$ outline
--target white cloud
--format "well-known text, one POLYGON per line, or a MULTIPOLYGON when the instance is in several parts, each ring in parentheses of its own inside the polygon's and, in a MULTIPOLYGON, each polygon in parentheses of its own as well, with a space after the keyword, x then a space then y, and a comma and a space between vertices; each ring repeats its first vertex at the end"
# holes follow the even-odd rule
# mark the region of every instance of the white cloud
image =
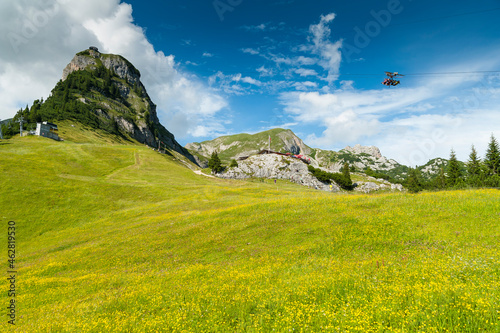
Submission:
POLYGON ((303 82, 297 82, 292 85, 299 91, 309 91, 312 89, 316 89, 318 86, 319 85, 315 82, 307 81, 303 82))
POLYGON ((206 52, 205 51, 202 55, 202 57, 206 57, 209 58, 214 57, 214 55, 210 53, 206 52))
POLYGON ((254 79, 250 77, 244 77, 240 79, 242 82, 257 86, 261 86, 262 84, 262 82, 258 80, 254 79))
POLYGON ((278 30, 282 30, 284 29, 286 24, 284 22, 280 22, 280 23, 276 25, 272 23, 262 23, 258 25, 249 25, 251 26, 246 25, 241 27, 241 29, 248 31, 255 32, 274 31, 278 30))
POLYGON ((262 23, 262 24, 251 26, 242 26, 241 29, 243 29, 247 31, 265 31, 267 26, 267 24, 262 23))
POLYGON ((259 87, 262 86, 262 82, 253 78, 247 76, 243 77, 241 73, 236 74, 232 75, 226 75, 220 71, 215 74, 209 77, 208 81, 210 86, 216 88, 221 91, 227 94, 238 95, 244 95, 250 93, 255 92, 251 87, 242 85, 243 83, 259 87))
MULTIPOLYGON (((141 72, 143 81, 152 99, 158 106, 159 117, 163 124, 177 136, 182 137, 196 133, 228 105, 226 100, 201 82, 198 78, 182 72, 178 69, 174 56, 155 51, 147 39, 142 28, 134 24, 131 5, 115 0, 90 0, 83 2, 75 0, 64 0, 50 1, 46 0, 44 4, 6 1, 0 3, 0 30, 7 33, 0 34, 0 98, 3 102, 0 106, 0 118, 12 117, 19 107, 31 104, 34 99, 48 96, 50 91, 61 77, 63 68, 69 63, 74 54, 92 45, 98 46, 101 52, 122 55, 134 64, 141 72)), ((212 131, 216 127, 212 126, 207 131, 212 131)))
MULTIPOLYGON (((251 48, 243 48, 242 52, 253 55, 257 55, 272 63, 277 73, 283 75, 289 80, 293 80, 293 73, 303 76, 315 76, 317 80, 322 80, 326 81, 330 84, 338 79, 341 57, 342 40, 331 42, 331 30, 329 26, 335 18, 335 14, 332 13, 327 15, 321 15, 319 23, 310 25, 308 32, 309 36, 303 44, 292 44, 286 41, 279 41, 266 36, 263 43, 258 50, 251 48), (317 68, 321 69, 322 73, 318 73, 317 68), (306 66, 316 66, 315 69, 306 66)), ((265 25, 260 26, 246 27, 246 30, 257 30, 261 28, 267 30, 272 30, 272 28, 265 25)))
POLYGON ((244 53, 245 53, 253 55, 258 55, 260 52, 257 50, 250 48, 244 48, 240 50, 244 53))
POLYGON ((295 70, 295 73, 299 74, 299 75, 304 77, 307 76, 317 76, 318 74, 315 70, 309 69, 300 68, 295 70))
POLYGON ((296 63, 300 65, 314 65, 316 64, 318 60, 310 57, 300 56, 296 58, 296 63))
POLYGON ((259 73, 261 77, 272 76, 274 75, 274 73, 273 69, 270 69, 263 66, 260 67, 255 70, 259 73))
POLYGON ((500 132, 493 124, 500 123, 500 91, 500 79, 490 75, 482 78, 466 76, 423 80, 419 86, 393 89, 355 90, 350 82, 344 82, 343 88, 332 92, 281 92, 280 97, 284 112, 301 124, 317 126, 323 128, 322 132, 309 135, 306 139, 307 144, 326 149, 338 149, 358 143, 378 146, 384 155, 406 165, 421 165, 436 157, 448 157, 451 149, 455 150, 459 159, 466 160, 473 143, 483 154, 492 131, 498 139, 500 132))
POLYGON ((321 59, 319 63, 328 73, 326 80, 330 82, 337 80, 341 61, 341 57, 342 39, 333 43, 330 40, 331 30, 328 26, 335 18, 336 14, 332 13, 325 16, 322 15, 319 24, 310 26, 309 31, 311 35, 310 39, 313 43, 312 52, 319 55, 321 59))

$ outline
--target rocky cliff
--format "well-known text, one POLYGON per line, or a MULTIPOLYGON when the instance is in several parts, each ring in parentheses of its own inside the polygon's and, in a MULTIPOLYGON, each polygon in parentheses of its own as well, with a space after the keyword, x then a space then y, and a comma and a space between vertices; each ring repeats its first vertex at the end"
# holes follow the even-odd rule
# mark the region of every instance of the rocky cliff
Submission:
POLYGON ((75 55, 69 64, 63 70, 62 79, 53 93, 63 92, 63 102, 70 100, 72 108, 64 107, 59 111, 58 118, 75 117, 74 109, 82 109, 88 113, 89 122, 115 134, 124 135, 155 148, 160 144, 162 148, 171 149, 187 157, 193 162, 198 164, 199 160, 190 154, 188 150, 178 144, 174 137, 160 122, 157 115, 156 106, 152 101, 140 79, 141 73, 128 60, 119 55, 103 54, 93 47, 75 55))
MULTIPOLYGON (((309 172, 307 164, 301 161, 291 157, 273 154, 264 154, 262 155, 254 155, 242 161, 239 161, 237 167, 228 167, 223 172, 216 174, 219 178, 232 179, 262 178, 288 180, 297 184, 324 191, 338 192, 342 189, 334 182, 330 188, 330 184, 324 183, 320 181, 309 172)), ((366 193, 383 190, 388 191, 404 191, 402 185, 397 184, 393 184, 383 179, 376 179, 372 177, 362 177, 363 181, 357 181, 354 185, 354 190, 360 192, 366 193)))
POLYGON ((254 155, 243 161, 238 161, 238 167, 228 168, 217 176, 221 178, 232 179, 261 178, 277 179, 288 180, 304 186, 325 191, 333 191, 337 192, 341 190, 335 183, 331 189, 329 184, 323 183, 314 177, 308 170, 307 164, 290 157, 271 154, 266 154, 262 155, 254 155))

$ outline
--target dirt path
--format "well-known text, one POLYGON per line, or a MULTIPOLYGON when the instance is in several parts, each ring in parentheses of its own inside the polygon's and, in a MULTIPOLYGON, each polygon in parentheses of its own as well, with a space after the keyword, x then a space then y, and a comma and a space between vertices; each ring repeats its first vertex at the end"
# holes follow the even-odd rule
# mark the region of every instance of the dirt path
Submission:
POLYGON ((200 170, 193 170, 193 172, 199 175, 201 175, 212 178, 218 178, 211 175, 208 175, 204 173, 200 170))

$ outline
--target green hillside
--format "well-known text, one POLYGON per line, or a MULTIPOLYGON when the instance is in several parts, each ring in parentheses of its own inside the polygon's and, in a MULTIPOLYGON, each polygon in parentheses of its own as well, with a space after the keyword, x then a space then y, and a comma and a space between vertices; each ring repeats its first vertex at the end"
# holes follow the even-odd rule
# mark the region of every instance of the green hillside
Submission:
MULTIPOLYGON (((278 128, 254 134, 245 134, 247 133, 219 137, 213 140, 206 141, 199 143, 192 143, 186 147, 193 151, 195 147, 206 146, 214 149, 219 152, 219 156, 223 162, 228 164, 236 155, 248 155, 253 154, 263 149, 268 149, 271 145, 271 150, 284 153, 291 152, 298 154, 301 152, 297 151, 290 151, 287 147, 284 140, 292 141, 295 134, 290 130, 278 128), (271 140, 271 144, 270 144, 269 137, 271 140)), ((198 151, 198 153, 204 153, 204 157, 210 157, 210 153, 206 151, 198 151)), ((304 145, 306 149, 311 150, 310 148, 304 145)))
MULTIPOLYGON (((496 190, 455 191, 417 194, 354 195, 326 193, 279 181, 229 181, 196 175, 171 155, 162 155, 143 145, 105 144, 94 137, 87 143, 59 142, 37 137, 28 137, 0 141, 0 216, 4 230, 0 247, 7 249, 7 221, 14 220, 17 228, 17 311, 16 326, 7 328, 13 332, 272 332, 442 332, 447 331, 500 332, 500 267, 499 234, 500 191, 496 190)), ((9 301, 5 292, 2 299, 5 308, 9 301)), ((4 277, 7 256, 4 251, 4 277)))

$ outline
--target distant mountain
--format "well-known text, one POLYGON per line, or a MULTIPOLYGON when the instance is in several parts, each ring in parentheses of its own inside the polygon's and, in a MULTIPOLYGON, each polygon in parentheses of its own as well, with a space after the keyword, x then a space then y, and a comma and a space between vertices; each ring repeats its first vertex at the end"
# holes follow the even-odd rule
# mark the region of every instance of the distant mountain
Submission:
POLYGON ((270 149, 273 151, 284 153, 300 154, 310 159, 313 166, 320 167, 330 171, 337 172, 341 169, 344 163, 347 162, 361 172, 368 168, 374 171, 378 171, 397 179, 403 179, 406 175, 408 168, 391 159, 384 158, 378 148, 373 146, 367 147, 359 145, 352 147, 346 147, 338 152, 312 148, 308 146, 296 135, 291 130, 278 128, 254 134, 240 134, 220 137, 212 140, 187 144, 185 147, 195 154, 199 155, 203 158, 209 159, 213 151, 217 151, 223 163, 229 164, 232 159, 237 159, 241 157, 253 155, 264 149, 270 149))
POLYGON ((295 154, 309 155, 313 150, 308 146, 290 130, 280 129, 274 129, 254 134, 240 134, 220 137, 209 141, 190 143, 184 147, 206 158, 210 158, 211 154, 216 151, 223 162, 228 163, 233 159, 237 159, 241 157, 253 155, 264 149, 269 149, 279 152, 289 152, 295 154))
POLYGON ((23 111, 23 118, 29 123, 35 123, 39 121, 47 121, 74 120, 93 128, 102 130, 108 133, 135 140, 155 148, 162 142, 162 147, 173 150, 187 157, 197 164, 197 159, 178 143, 173 136, 159 121, 156 110, 156 106, 152 101, 140 79, 140 72, 126 59, 120 55, 106 54, 101 53, 96 49, 92 47, 75 55, 69 64, 64 68, 62 78, 53 90, 50 97, 45 101, 36 100, 30 110, 23 111))
MULTIPOLYGON (((441 168, 446 173, 448 168, 449 160, 441 158, 437 158, 431 160, 424 165, 417 167, 421 174, 423 178, 428 179, 426 180, 431 180, 435 178, 439 175, 441 168)), ((459 161, 460 168, 464 174, 466 169, 465 163, 459 161)))

